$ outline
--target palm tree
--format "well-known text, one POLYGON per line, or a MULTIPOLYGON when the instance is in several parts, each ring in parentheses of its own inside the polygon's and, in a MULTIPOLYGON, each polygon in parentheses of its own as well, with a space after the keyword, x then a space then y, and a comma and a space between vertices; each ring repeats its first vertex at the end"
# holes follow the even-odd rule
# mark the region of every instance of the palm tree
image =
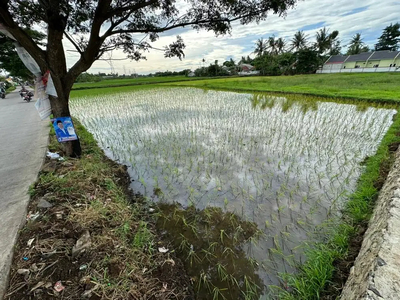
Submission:
POLYGON ((266 51, 267 50, 267 46, 266 41, 263 40, 263 38, 259 39, 258 39, 256 43, 255 49, 253 53, 255 53, 257 57, 259 57, 263 55, 266 51))
POLYGON ((286 44, 286 41, 282 38, 278 38, 276 41, 276 50, 277 54, 280 54, 284 52, 286 44))
POLYGON ((347 55, 350 55, 359 54, 363 52, 368 52, 370 47, 366 46, 361 37, 361 33, 356 33, 352 38, 349 44, 349 46, 347 51, 347 55))
POLYGON ((269 49, 269 53, 272 55, 276 55, 277 53, 277 42, 275 38, 275 36, 272 36, 268 38, 267 43, 267 49, 269 49))
POLYGON ((306 47, 307 45, 307 38, 303 31, 299 31, 297 32, 296 32, 292 40, 291 41, 291 47, 292 45, 291 51, 294 50, 298 51, 306 47))
POLYGON ((329 50, 329 53, 332 54, 339 53, 340 51, 340 41, 338 40, 338 36, 339 32, 336 30, 329 34, 329 30, 324 27, 324 28, 319 30, 316 35, 316 42, 314 46, 319 53, 323 54, 329 50))

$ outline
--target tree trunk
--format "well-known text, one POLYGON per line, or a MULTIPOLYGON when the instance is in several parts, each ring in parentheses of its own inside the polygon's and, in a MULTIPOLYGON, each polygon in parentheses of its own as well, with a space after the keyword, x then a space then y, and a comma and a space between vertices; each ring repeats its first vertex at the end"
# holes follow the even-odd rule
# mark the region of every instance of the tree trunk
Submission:
MULTIPOLYGON (((49 96, 53 114, 54 118, 63 117, 69 117, 71 116, 68 103, 68 98, 64 98, 49 96)), ((80 157, 82 152, 79 138, 78 136, 78 140, 77 140, 61 143, 61 147, 64 152, 66 156, 73 157, 80 157)))

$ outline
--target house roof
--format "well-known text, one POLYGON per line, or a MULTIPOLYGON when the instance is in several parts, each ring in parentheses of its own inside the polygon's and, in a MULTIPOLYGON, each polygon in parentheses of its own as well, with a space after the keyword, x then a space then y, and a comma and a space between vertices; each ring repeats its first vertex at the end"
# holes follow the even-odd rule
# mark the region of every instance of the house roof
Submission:
POLYGON ((239 64, 240 67, 250 68, 254 68, 255 67, 249 64, 239 64))
POLYGON ((326 63, 326 64, 335 63, 343 63, 347 57, 348 56, 338 55, 334 55, 329 58, 329 59, 326 63))
POLYGON ((346 62, 350 62, 365 61, 371 56, 372 52, 365 52, 363 53, 362 53, 354 55, 350 55, 346 62))
POLYGON ((377 51, 376 50, 370 59, 371 60, 376 60, 389 59, 393 59, 398 55, 400 51, 377 51))

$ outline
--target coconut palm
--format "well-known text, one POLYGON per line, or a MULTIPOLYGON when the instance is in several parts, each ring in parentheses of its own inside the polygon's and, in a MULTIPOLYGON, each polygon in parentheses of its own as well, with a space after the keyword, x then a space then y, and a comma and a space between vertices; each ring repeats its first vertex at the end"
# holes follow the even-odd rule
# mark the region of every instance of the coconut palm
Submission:
POLYGON ((286 44, 286 41, 282 38, 278 38, 276 41, 276 50, 277 54, 282 54, 284 52, 286 44))
POLYGON ((259 39, 258 39, 256 43, 255 49, 253 53, 255 53, 257 57, 259 57, 263 55, 266 51, 267 50, 267 46, 266 41, 263 40, 263 38, 259 39))
POLYGON ((361 37, 361 33, 356 33, 352 38, 349 44, 347 52, 347 55, 350 55, 359 54, 363 52, 368 52, 370 47, 366 46, 361 37))
POLYGON ((291 50, 300 51, 298 50, 304 49, 307 45, 307 38, 303 31, 299 31, 297 32, 296 32, 292 40, 291 41, 291 46, 292 46, 291 50))
POLYGON ((276 55, 278 53, 277 50, 277 39, 276 41, 275 36, 272 36, 268 38, 267 43, 267 49, 269 49, 269 53, 272 55, 276 55))
POLYGON ((319 53, 322 54, 326 53, 328 50, 331 55, 340 52, 340 41, 338 40, 338 36, 339 32, 336 30, 329 34, 329 30, 324 27, 324 28, 319 30, 316 35, 316 41, 314 45, 314 46, 319 53))

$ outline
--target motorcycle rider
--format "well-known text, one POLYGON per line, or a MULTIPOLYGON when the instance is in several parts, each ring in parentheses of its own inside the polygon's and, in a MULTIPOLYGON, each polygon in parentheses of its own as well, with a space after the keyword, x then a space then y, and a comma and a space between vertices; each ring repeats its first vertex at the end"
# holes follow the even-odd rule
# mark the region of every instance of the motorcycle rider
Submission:
POLYGON ((0 86, 0 92, 1 98, 3 98, 4 100, 6 93, 6 91, 4 87, 2 86, 0 86))

